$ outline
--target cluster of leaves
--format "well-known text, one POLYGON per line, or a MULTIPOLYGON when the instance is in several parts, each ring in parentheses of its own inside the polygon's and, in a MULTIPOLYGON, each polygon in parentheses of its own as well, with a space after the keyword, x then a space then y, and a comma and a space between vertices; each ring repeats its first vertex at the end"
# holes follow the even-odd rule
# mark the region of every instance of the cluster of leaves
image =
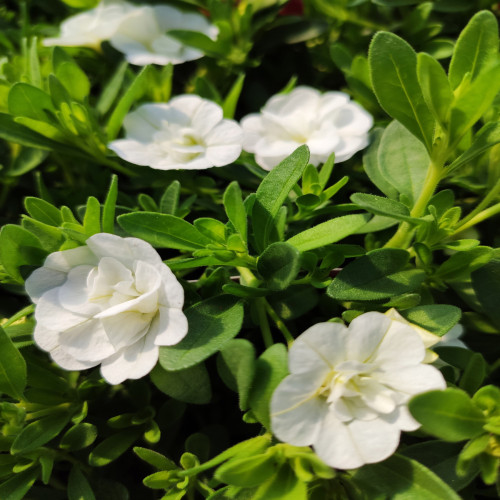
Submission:
MULTIPOLYGON (((36 38, 55 30, 43 23, 51 8, 32 0, 32 25, 23 9, 22 37, 15 24, 15 6, 1 8, 0 63, 0 138, 5 152, 0 177, 0 206, 6 206, 0 238, 1 325, 0 332, 0 451, 0 498, 124 499, 129 498, 291 499, 460 498, 494 495, 499 483, 499 437, 498 350, 495 339, 500 327, 500 259, 497 236, 489 219, 500 211, 498 92, 500 88, 497 21, 491 10, 476 13, 458 37, 469 16, 492 2, 452 0, 425 2, 398 0, 306 1, 303 16, 279 15, 286 1, 177 1, 207 10, 221 33, 216 42, 194 32, 171 32, 172 36, 204 51, 208 57, 179 69, 148 67, 139 72, 118 61, 117 53, 104 43, 102 55, 81 49, 43 49, 36 38), (346 472, 335 471, 323 464, 310 449, 279 443, 271 436, 269 403, 274 390, 287 373, 287 345, 306 328, 319 321, 349 321, 366 311, 383 311, 395 306, 407 320, 441 337, 460 321, 467 329, 466 343, 473 348, 437 347, 449 390, 414 397, 409 409, 424 427, 403 442, 398 454, 381 463, 346 472), (147 378, 110 388, 96 372, 64 372, 32 345, 33 311, 22 291, 25 278, 52 252, 82 246, 88 237, 101 231, 140 238, 155 246, 185 287, 189 335, 178 345, 160 348, 160 362, 147 378), (378 126, 364 158, 334 166, 334 155, 319 169, 309 164, 307 147, 301 147, 267 175, 245 153, 234 166, 212 169, 206 176, 187 172, 158 172, 122 163, 107 152, 106 143, 118 136, 124 115, 140 101, 167 101, 171 93, 193 92, 220 103, 227 118, 253 110, 279 88, 288 93, 296 83, 320 83, 331 76, 377 116, 378 126), (290 67, 290 60, 304 54, 302 67, 290 67), (23 198, 25 212, 19 224, 19 200, 23 198), (448 72, 440 64, 451 56, 448 72)), ((91 8, 94 0, 63 0, 69 8, 91 8)))

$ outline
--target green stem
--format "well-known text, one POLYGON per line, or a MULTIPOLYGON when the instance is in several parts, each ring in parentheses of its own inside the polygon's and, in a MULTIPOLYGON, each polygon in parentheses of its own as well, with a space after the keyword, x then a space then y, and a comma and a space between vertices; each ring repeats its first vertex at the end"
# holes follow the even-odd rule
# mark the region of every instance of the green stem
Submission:
POLYGON ((282 333, 289 346, 293 343, 294 339, 284 322, 274 310, 268 302, 264 299, 266 306, 266 312, 271 318, 274 322, 276 326, 282 333))
POLYGON ((266 306, 267 302, 264 298, 257 298, 255 301, 259 323, 262 334, 262 336, 266 349, 272 346, 274 342, 272 336, 267 314, 266 310, 266 306))
MULTIPOLYGON (((436 164, 435 162, 431 161, 428 168, 423 188, 410 213, 410 217, 419 218, 423 216, 426 208, 436 189, 443 175, 443 169, 442 164, 436 164)), ((407 248, 410 244, 412 235, 415 229, 414 226, 406 222, 403 222, 397 231, 389 241, 383 247, 402 248, 407 248)))
POLYGON ((453 236, 491 217, 499 213, 500 213, 500 203, 498 203, 484 210, 473 217, 466 222, 457 227, 456 231, 450 236, 453 236))
POLYGON ((500 178, 490 191, 478 205, 475 209, 470 212, 467 216, 462 219, 461 225, 465 224, 471 220, 489 206, 493 202, 500 192, 500 178))

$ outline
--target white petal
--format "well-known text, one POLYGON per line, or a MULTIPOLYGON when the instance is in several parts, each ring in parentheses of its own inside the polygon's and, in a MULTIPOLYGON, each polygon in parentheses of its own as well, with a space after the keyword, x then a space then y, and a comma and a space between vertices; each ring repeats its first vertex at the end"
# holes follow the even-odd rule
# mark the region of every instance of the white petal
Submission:
POLYGON ((240 126, 234 120, 222 120, 216 124, 206 133, 205 139, 208 146, 237 146, 241 149, 243 138, 243 132, 240 126))
POLYGON ((243 150, 254 153, 256 152, 255 148, 257 143, 265 133, 265 130, 262 123, 262 119, 260 114, 255 113, 246 116, 239 122, 243 130, 244 135, 243 142, 243 150))
MULTIPOLYGON (((212 101, 204 100, 199 103, 199 104, 192 118, 192 126, 201 136, 206 137, 207 143, 215 142, 210 139, 211 135, 212 129, 223 120, 223 112, 221 107, 212 101)), ((227 120, 225 122, 233 123, 239 130, 239 126, 234 122, 227 120)))
POLYGON ((294 341, 289 352, 289 369, 291 373, 295 374, 319 371, 323 372, 332 370, 336 364, 345 359, 345 346, 348 336, 348 332, 346 327, 338 323, 319 323, 309 328, 294 341))
POLYGON ((37 346, 46 351, 51 351, 56 348, 59 344, 59 336, 60 332, 56 330, 49 329, 38 323, 37 323, 34 329, 33 338, 37 346))
POLYGON ((401 405, 396 408, 394 412, 388 415, 380 415, 381 419, 393 424, 397 425, 402 431, 413 431, 419 428, 421 424, 413 418, 408 409, 406 405, 401 405))
POLYGON ((58 271, 67 273, 71 269, 79 265, 96 265, 97 261, 96 257, 95 257, 87 246, 82 246, 62 251, 54 252, 48 255, 44 263, 44 267, 58 271))
POLYGON ((101 375, 111 384, 118 384, 127 379, 137 379, 142 377, 149 373, 157 363, 159 354, 159 348, 153 344, 153 340, 146 335, 134 344, 121 350, 101 363, 101 375))
POLYGON ((162 263, 158 268, 162 279, 162 285, 159 290, 159 303, 164 306, 181 309, 184 303, 184 290, 182 286, 178 281, 174 274, 167 265, 162 263))
POLYGON ((55 363, 64 369, 69 370, 82 370, 90 368, 95 366, 100 363, 97 361, 94 362, 78 360, 73 357, 69 354, 63 348, 59 346, 52 350, 50 354, 55 363))
POLYGON ((74 267, 68 274, 67 279, 64 284, 58 288, 58 299, 60 304, 63 308, 84 316, 90 317, 96 314, 100 311, 100 307, 96 304, 89 301, 87 286, 87 279, 90 273, 96 267, 85 265, 74 267))
POLYGON ((308 373, 300 376, 288 375, 278 386, 272 396, 270 409, 271 413, 271 425, 273 433, 282 441, 298 446, 304 446, 312 444, 317 438, 322 422, 326 415, 328 407, 324 398, 318 396, 316 392, 324 378, 314 373, 308 373))
POLYGON ((373 117, 357 104, 352 102, 343 106, 334 112, 332 118, 333 122, 339 131, 340 134, 344 136, 351 136, 349 135, 359 136, 369 131, 373 124, 373 117))
POLYGON ((162 161, 167 154, 159 148, 156 144, 139 142, 133 139, 119 139, 109 143, 107 147, 116 153, 121 158, 133 164, 144 166, 152 166, 162 161))
POLYGON ((59 343, 66 353, 78 360, 83 361, 98 362, 115 353, 116 351, 107 336, 102 324, 99 320, 88 320, 87 322, 62 332, 59 337, 59 343))
POLYGON ((160 307, 159 312, 152 323, 150 328, 148 334, 154 338, 154 343, 159 346, 174 345, 180 342, 186 335, 188 331, 188 322, 186 316, 180 309, 172 308, 160 307))
POLYGON ((202 104, 204 100, 200 96, 192 94, 187 94, 183 95, 180 95, 173 98, 169 101, 169 107, 177 113, 184 115, 186 121, 183 123, 186 125, 191 123, 199 108, 202 104))
POLYGON ((146 315, 135 312, 124 312, 117 315, 105 318, 101 320, 106 335, 112 345, 114 350, 110 355, 123 348, 133 344, 143 337, 148 331, 150 327, 152 319, 152 315, 146 315))
POLYGON ((42 267, 35 270, 28 278, 25 283, 25 288, 27 293, 33 302, 36 303, 43 294, 49 290, 63 284, 67 278, 67 274, 61 271, 57 271, 46 267, 42 267))
POLYGON ((349 330, 349 334, 346 347, 346 359, 355 360, 362 362, 371 362, 372 357, 379 347, 381 342, 391 325, 391 320, 382 313, 374 312, 369 312, 361 315, 356 318, 350 323, 349 330))
POLYGON ((446 383, 440 371, 431 365, 421 364, 416 366, 410 366, 390 372, 376 373, 376 379, 380 382, 394 389, 407 395, 415 395, 426 391, 444 389, 446 388, 446 383))

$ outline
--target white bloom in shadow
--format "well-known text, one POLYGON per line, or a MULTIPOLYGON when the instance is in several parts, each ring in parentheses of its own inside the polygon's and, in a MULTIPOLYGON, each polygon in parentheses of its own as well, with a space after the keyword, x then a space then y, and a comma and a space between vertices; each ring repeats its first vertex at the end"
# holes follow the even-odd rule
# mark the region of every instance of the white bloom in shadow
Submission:
POLYGON ((215 103, 195 95, 181 95, 164 104, 144 104, 125 117, 124 126, 126 133, 126 138, 113 141, 107 146, 127 162, 162 170, 179 169, 202 169, 230 164, 239 157, 242 147, 243 134, 239 125, 233 120, 223 119, 222 108, 215 103))
POLYGON ((186 335, 188 327, 187 319, 182 310, 184 299, 183 289, 172 272, 163 262, 151 245, 137 238, 125 238, 101 232, 89 238, 86 246, 50 254, 42 267, 34 271, 26 281, 26 291, 36 305, 35 313, 36 325, 34 333, 35 343, 42 349, 50 352, 52 359, 63 368, 69 370, 82 370, 101 364, 101 374, 111 384, 118 384, 127 379, 138 379, 150 372, 157 362, 159 354, 159 346, 177 344, 186 335))
POLYGON ((298 446, 312 445, 318 456, 330 466, 341 469, 351 469, 383 460, 393 454, 399 444, 400 432, 415 430, 420 426, 408 413, 407 402, 412 396, 426 391, 447 388, 444 379, 438 369, 424 363, 425 349, 422 339, 413 328, 377 312, 368 312, 354 319, 348 328, 338 323, 319 323, 308 329, 294 341, 289 352, 289 374, 277 387, 271 401, 271 425, 273 433, 282 441, 298 446))
POLYGON ((242 119, 241 124, 244 131, 244 150, 255 154, 256 161, 263 169, 270 170, 302 144, 307 144, 311 153, 310 162, 315 165, 325 162, 331 153, 335 152, 335 162, 342 162, 352 157, 355 153, 368 145, 368 132, 374 122, 372 116, 355 102, 350 102, 348 94, 340 92, 327 92, 323 94, 313 88, 301 86, 296 88, 288 94, 278 94, 269 99, 260 112, 248 115, 242 119))
POLYGON ((112 1, 102 0, 98 6, 85 12, 70 17, 61 24, 60 32, 60 36, 55 38, 47 38, 42 41, 45 46, 76 46, 89 47, 99 51, 102 42, 110 39, 115 33, 126 16, 132 13, 137 7, 130 3, 123 1, 116 0, 112 1))
POLYGON ((184 30, 202 33, 215 40, 219 30, 208 22, 204 15, 194 12, 183 12, 171 6, 161 5, 158 6, 145 6, 138 8, 130 15, 124 18, 115 34, 110 39, 110 43, 118 50, 125 54, 127 61, 136 65, 159 64, 159 65, 178 64, 203 57, 203 52, 185 45, 168 35, 169 30, 184 30))

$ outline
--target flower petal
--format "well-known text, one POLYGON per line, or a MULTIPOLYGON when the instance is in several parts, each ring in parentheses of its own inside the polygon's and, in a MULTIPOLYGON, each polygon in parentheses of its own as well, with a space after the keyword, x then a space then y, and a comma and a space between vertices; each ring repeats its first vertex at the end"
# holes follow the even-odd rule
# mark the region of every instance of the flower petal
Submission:
POLYGON ((151 325, 148 335, 153 336, 155 345, 161 346, 174 345, 180 342, 186 335, 188 331, 188 321, 181 309, 174 308, 160 307, 157 315, 151 325))

